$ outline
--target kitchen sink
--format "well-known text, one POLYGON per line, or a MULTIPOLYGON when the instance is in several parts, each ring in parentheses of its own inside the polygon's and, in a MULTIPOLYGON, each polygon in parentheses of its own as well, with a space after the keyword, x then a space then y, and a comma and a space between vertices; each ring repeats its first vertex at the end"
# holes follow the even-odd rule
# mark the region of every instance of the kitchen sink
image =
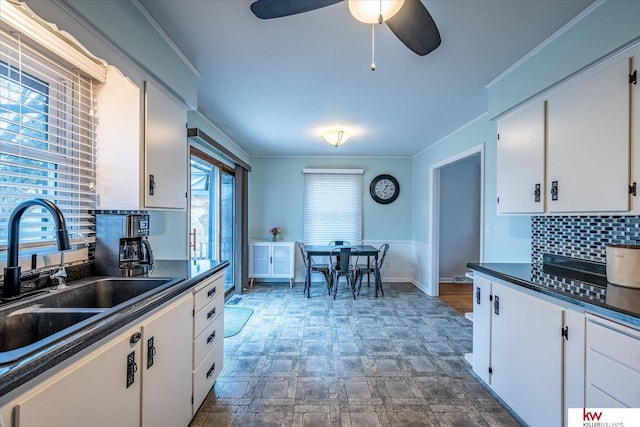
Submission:
POLYGON ((51 290, 43 295, 39 295, 0 307, 0 365, 19 360, 65 338, 96 321, 118 311, 118 306, 122 308, 140 301, 158 291, 169 287, 183 279, 181 278, 115 277, 90 277, 73 283, 68 288, 60 290, 51 290))
POLYGON ((35 309, 31 311, 20 311, 9 315, 5 317, 0 318, 0 352, 4 352, 27 346, 32 344, 81 322, 84 320, 101 312, 101 311, 78 310, 74 311, 51 311, 35 309))
POLYGON ((37 299, 37 304, 42 307, 55 308, 110 308, 131 300, 152 290, 156 289, 174 280, 170 278, 107 278, 95 279, 85 284, 74 286, 58 292, 53 292, 43 297, 37 299))

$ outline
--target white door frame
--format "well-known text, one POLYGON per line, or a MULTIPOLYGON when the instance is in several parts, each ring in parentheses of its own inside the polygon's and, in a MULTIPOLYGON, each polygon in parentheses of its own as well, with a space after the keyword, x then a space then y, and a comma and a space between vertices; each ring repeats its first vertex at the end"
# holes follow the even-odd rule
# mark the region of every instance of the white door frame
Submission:
POLYGON ((430 170, 430 182, 431 180, 429 211, 429 239, 428 246, 430 249, 430 254, 428 258, 428 273, 429 271, 427 290, 428 295, 435 296, 439 296, 439 235, 440 217, 439 213, 440 201, 440 170, 441 168, 457 161, 465 159, 479 153, 480 157, 480 261, 483 261, 484 235, 484 159, 484 143, 482 143, 462 152, 431 165, 430 170))

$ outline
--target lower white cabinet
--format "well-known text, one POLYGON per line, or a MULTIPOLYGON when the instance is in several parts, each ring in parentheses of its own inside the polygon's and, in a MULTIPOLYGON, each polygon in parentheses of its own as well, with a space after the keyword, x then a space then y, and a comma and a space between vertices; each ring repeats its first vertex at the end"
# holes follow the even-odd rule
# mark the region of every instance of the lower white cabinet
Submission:
POLYGON ((189 351, 189 341, 184 339, 184 330, 190 327, 192 296, 187 294, 140 323, 113 338, 75 363, 37 385, 12 403, 15 427, 34 427, 49 426, 53 427, 96 426, 130 426, 187 425, 191 418, 189 351))
POLYGON ((493 283, 492 290, 493 297, 491 327, 491 388, 530 426, 562 426, 563 406, 562 385, 563 345, 562 330, 563 324, 562 308, 499 284, 493 283), (536 403, 532 405, 531 396, 535 396, 536 403))
POLYGON ((252 241, 249 244, 249 278, 251 279, 250 286, 252 286, 254 278, 284 278, 289 279, 291 287, 295 276, 295 242, 274 242, 252 241))
POLYGON ((533 426, 558 426, 567 425, 566 415, 568 407, 584 407, 584 313, 551 302, 513 286, 508 286, 497 279, 474 272, 473 353, 473 370, 526 424, 533 426))
POLYGON ((139 341, 133 345, 130 340, 141 331, 136 327, 124 332, 70 367, 35 387, 17 400, 13 406, 14 427, 35 427, 48 426, 53 427, 110 426, 135 426, 140 424, 140 408, 141 384, 139 371, 133 375, 133 383, 127 386, 126 381, 130 366, 140 367, 141 363, 141 354, 139 341))
POLYGON ((142 324, 142 351, 143 355, 142 364, 139 368, 142 378, 142 412, 141 425, 145 427, 162 426, 187 426, 192 417, 190 364, 191 356, 190 347, 191 343, 190 336, 183 331, 190 329, 192 310, 192 299, 190 295, 186 295, 142 324))
POLYGON ((587 346, 586 357, 586 407, 595 408, 640 408, 640 331, 618 323, 596 316, 587 314, 586 327, 586 342, 587 346))
POLYGON ((192 333, 189 338, 193 347, 192 358, 188 363, 191 368, 193 401, 192 410, 192 416, 196 413, 210 391, 223 368, 224 308, 224 280, 226 268, 195 286, 193 290, 193 316, 192 333))

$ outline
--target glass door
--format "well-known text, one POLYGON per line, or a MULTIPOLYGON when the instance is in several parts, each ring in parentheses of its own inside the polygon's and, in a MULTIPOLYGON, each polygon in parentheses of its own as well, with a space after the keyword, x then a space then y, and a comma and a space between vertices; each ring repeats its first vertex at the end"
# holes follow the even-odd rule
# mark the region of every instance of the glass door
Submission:
POLYGON ((226 170, 222 170, 220 176, 221 185, 220 200, 220 259, 225 259, 230 261, 230 266, 226 269, 225 286, 225 291, 234 285, 234 265, 233 261, 234 255, 234 236, 235 198, 235 176, 226 170))
POLYGON ((190 185, 191 189, 190 212, 191 235, 190 250, 191 259, 195 260, 204 259, 212 259, 229 260, 230 264, 225 277, 225 291, 234 287, 234 222, 235 208, 234 204, 235 178, 232 169, 218 161, 211 156, 191 146, 190 171, 190 185))

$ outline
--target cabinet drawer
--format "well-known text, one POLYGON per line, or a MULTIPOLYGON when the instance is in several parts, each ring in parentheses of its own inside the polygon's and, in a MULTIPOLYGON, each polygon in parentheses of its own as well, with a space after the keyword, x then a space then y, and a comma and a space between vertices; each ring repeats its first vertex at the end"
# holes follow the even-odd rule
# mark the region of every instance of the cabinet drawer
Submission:
POLYGON ((640 331, 602 319, 590 316, 587 325, 587 353, 586 358, 587 380, 587 405, 591 407, 606 407, 602 403, 606 402, 610 404, 612 398, 619 403, 613 407, 625 406, 630 407, 640 407, 640 390, 637 386, 640 382, 640 331), (603 400, 599 394, 603 393, 608 397, 603 400))
POLYGON ((202 286, 198 286, 194 296, 194 309, 196 313, 199 311, 217 297, 224 295, 224 274, 214 276, 213 278, 203 281, 202 286))
POLYGON ((193 388, 194 404, 193 409, 194 415, 213 386, 223 367, 223 348, 224 340, 220 340, 193 373, 193 388))
POLYGON ((210 302, 199 311, 196 311, 194 318, 194 322, 193 339, 195 339, 219 316, 223 313, 224 307, 224 299, 221 294, 219 297, 210 302))
POLYGON ((223 338, 224 332, 224 316, 220 315, 208 326, 204 330, 193 342, 193 368, 199 366, 202 361, 213 347, 223 338))

